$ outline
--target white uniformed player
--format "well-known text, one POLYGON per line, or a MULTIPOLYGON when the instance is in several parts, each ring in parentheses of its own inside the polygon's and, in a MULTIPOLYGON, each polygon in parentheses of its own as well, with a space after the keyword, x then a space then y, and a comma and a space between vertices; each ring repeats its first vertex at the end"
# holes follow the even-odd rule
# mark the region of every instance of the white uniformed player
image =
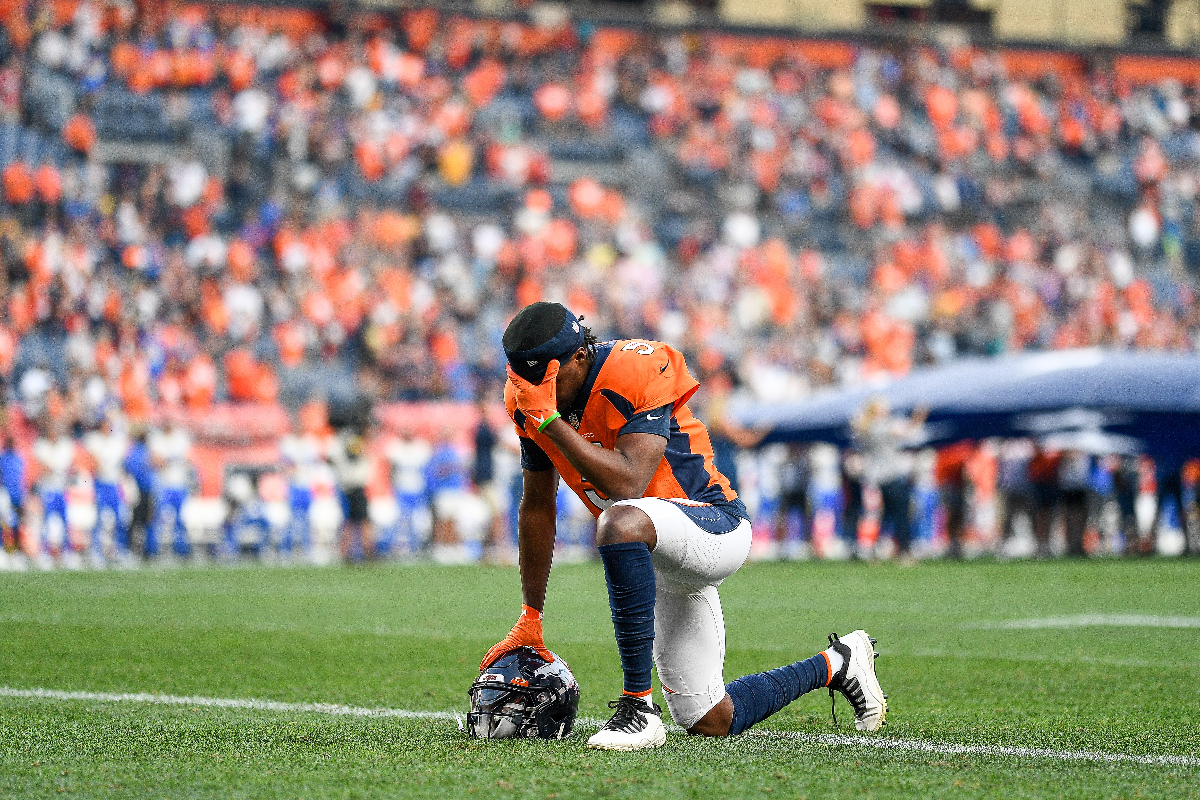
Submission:
POLYGON ((320 468, 327 465, 325 456, 326 444, 315 432, 301 430, 284 437, 280 443, 280 451, 289 474, 289 501, 290 519, 281 544, 281 552, 290 553, 296 546, 306 553, 311 549, 311 528, 310 515, 314 495, 313 490, 320 468))
POLYGON ((157 554, 159 545, 166 532, 163 527, 172 523, 174 554, 185 558, 192 550, 181 510, 188 497, 192 468, 190 457, 192 444, 189 434, 174 417, 168 417, 164 429, 152 431, 147 442, 154 465, 158 471, 159 500, 156 511, 154 523, 148 533, 146 551, 148 556, 157 554))
POLYGON ((53 420, 50 424, 48 435, 39 438, 34 444, 33 453, 40 475, 38 482, 38 493, 43 506, 43 521, 41 539, 41 560, 46 564, 51 553, 60 553, 67 542, 66 492, 73 463, 77 453, 75 441, 65 435, 63 422, 53 420))
POLYGON ((392 479, 398 510, 398 533, 401 538, 401 545, 410 554, 418 552, 426 542, 431 532, 432 521, 427 490, 426 470, 433 453, 432 445, 425 439, 414 436, 410 426, 402 425, 398 436, 387 444, 385 454, 392 466, 392 479))
POLYGON ((127 557, 129 550, 129 522, 121 485, 125 475, 124 464, 130 445, 128 438, 117 426, 112 418, 104 417, 99 428, 87 434, 84 439, 84 447, 93 460, 95 469, 94 486, 97 518, 93 533, 93 554, 103 557, 103 535, 106 528, 112 529, 113 543, 119 558, 127 557))

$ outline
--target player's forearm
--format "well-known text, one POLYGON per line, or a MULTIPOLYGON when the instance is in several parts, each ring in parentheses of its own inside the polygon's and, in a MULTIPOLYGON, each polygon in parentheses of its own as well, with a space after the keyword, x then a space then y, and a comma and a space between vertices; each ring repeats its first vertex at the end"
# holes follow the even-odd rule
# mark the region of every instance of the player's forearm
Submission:
POLYGON ((635 499, 643 496, 653 474, 646 475, 644 470, 619 450, 612 450, 595 446, 581 436, 567 423, 559 418, 546 427, 545 432, 562 454, 580 474, 586 480, 606 497, 613 500, 635 499))
POLYGON ((523 603, 542 612, 552 563, 556 529, 556 510, 554 504, 538 503, 523 498, 520 505, 518 517, 519 557, 523 603))

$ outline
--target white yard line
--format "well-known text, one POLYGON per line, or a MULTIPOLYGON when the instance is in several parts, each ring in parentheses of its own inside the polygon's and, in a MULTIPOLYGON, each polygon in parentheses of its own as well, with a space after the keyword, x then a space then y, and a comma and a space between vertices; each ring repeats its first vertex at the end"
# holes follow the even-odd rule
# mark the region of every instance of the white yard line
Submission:
MULTIPOLYGON (((858 747, 951 756, 962 755, 1108 763, 1129 763, 1142 765, 1200 767, 1200 757, 1172 755, 1140 755, 1091 751, 1056 750, 1043 748, 982 745, 963 745, 929 740, 756 730, 752 730, 747 735, 759 738, 785 739, 831 747, 858 747)), ((251 699, 167 695, 151 693, 113 693, 0 687, 0 698, 111 703, 137 703, 178 706, 241 709, 288 713, 317 713, 338 716, 411 719, 461 722, 464 714, 444 711, 416 711, 400 709, 370 708, 328 703, 296 703, 251 699)), ((580 728, 598 728, 602 721, 589 718, 581 718, 577 721, 580 728)), ((678 727, 671 725, 671 730, 682 732, 678 727)))
POLYGON ((0 686, 0 697, 14 698, 115 703, 135 703, 258 710, 288 713, 310 712, 339 716, 374 717, 390 717, 411 719, 454 720, 463 716, 452 712, 414 711, 400 709, 370 708, 324 703, 293 703, 254 699, 220 698, 193 696, 179 696, 150 693, 115 693, 53 690, 40 688, 32 689, 20 689, 0 686))
POLYGON ((829 734, 811 734, 787 732, 751 730, 747 735, 792 739, 831 746, 849 746, 944 755, 965 755, 1111 763, 1128 763, 1163 766, 1200 766, 1200 758, 1174 755, 1139 755, 1093 751, 1056 750, 1043 748, 982 745, 965 745, 916 739, 899 739, 829 734))
POLYGON ((984 630, 1022 630, 1097 627, 1120 627, 1186 629, 1200 629, 1200 617, 1142 615, 1138 614, 1081 614, 1077 615, 1005 620, 987 620, 964 623, 961 627, 965 629, 984 630))

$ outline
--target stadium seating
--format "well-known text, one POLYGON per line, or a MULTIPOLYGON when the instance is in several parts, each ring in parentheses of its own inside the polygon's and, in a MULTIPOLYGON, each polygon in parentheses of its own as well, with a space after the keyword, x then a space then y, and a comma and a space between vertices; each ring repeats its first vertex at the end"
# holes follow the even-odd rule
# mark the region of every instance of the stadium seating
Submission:
POLYGON ((684 348, 699 374, 736 363, 748 391, 765 400, 792 398, 831 383, 854 383, 961 356, 1080 346, 1192 351, 1200 340, 1192 274, 1200 265, 1200 218, 1195 213, 1200 110, 1196 60, 1123 55, 1089 62, 1077 54, 917 43, 903 48, 709 32, 687 33, 455 16, 428 9, 330 19, 310 10, 207 4, 147 10, 71 1, 7 6, 0 83, 0 166, 5 169, 0 334, 0 379, 14 410, 32 424, 59 407, 84 429, 114 407, 135 418, 177 408, 195 416, 222 402, 302 403, 311 396, 338 397, 358 380, 377 402, 471 400, 504 380, 498 333, 516 308, 540 297, 569 303, 602 335, 665 338, 684 348), (50 382, 22 380, 36 368, 48 371, 50 382), (87 404, 73 395, 92 385, 87 404))

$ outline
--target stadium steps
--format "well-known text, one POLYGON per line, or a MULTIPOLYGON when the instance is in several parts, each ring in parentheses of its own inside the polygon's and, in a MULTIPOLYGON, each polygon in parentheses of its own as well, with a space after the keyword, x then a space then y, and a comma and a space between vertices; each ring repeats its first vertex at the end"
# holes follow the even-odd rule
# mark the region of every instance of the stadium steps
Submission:
POLYGON ((74 85, 70 79, 42 67, 36 67, 31 73, 25 88, 24 103, 29 112, 31 120, 55 132, 61 131, 76 109, 77 100, 74 85))
POLYGON ((112 88, 99 92, 96 100, 94 118, 98 139, 112 141, 124 141, 136 143, 154 143, 169 144, 177 142, 180 133, 169 121, 162 98, 154 94, 141 95, 122 89, 112 88))

